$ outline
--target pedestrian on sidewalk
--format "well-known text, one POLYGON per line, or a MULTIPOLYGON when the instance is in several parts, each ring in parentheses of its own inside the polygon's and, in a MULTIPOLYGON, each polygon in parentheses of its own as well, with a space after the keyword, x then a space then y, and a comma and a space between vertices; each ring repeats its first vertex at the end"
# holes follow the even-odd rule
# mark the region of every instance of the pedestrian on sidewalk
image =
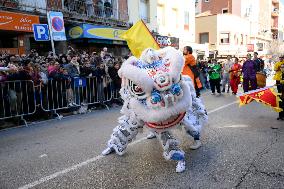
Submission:
POLYGON ((231 55, 227 56, 227 60, 226 61, 223 65, 222 74, 222 92, 224 93, 226 89, 226 85, 228 85, 227 89, 227 93, 229 93, 230 85, 230 76, 229 72, 233 64, 232 59, 231 61, 231 56, 229 56, 231 55))
POLYGON ((232 91, 233 94, 236 95, 238 90, 238 86, 240 82, 241 66, 239 63, 239 59, 237 58, 235 58, 235 61, 231 68, 229 72, 230 72, 230 83, 232 91))
POLYGON ((251 61, 251 54, 247 54, 247 59, 244 63, 242 68, 243 78, 243 86, 244 92, 248 92, 250 90, 256 90, 257 88, 256 71, 255 63, 252 59, 251 61))
POLYGON ((221 92, 220 86, 221 78, 221 73, 222 69, 220 65, 220 63, 219 65, 215 59, 212 59, 210 64, 210 60, 208 63, 208 65, 209 71, 208 69, 209 77, 210 86, 212 93, 212 95, 215 95, 215 89, 217 89, 217 92, 220 96, 221 92))

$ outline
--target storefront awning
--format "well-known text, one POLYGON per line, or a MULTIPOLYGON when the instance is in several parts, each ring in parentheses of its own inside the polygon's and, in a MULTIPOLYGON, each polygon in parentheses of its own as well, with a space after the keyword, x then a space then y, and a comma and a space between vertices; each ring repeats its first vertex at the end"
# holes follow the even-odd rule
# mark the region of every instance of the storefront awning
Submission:
POLYGON ((93 39, 115 40, 118 41, 116 40, 125 41, 119 37, 119 36, 125 32, 127 31, 125 30, 103 26, 102 26, 87 24, 79 24, 81 25, 74 26, 67 28, 67 38, 70 39, 80 39, 84 38, 93 39))

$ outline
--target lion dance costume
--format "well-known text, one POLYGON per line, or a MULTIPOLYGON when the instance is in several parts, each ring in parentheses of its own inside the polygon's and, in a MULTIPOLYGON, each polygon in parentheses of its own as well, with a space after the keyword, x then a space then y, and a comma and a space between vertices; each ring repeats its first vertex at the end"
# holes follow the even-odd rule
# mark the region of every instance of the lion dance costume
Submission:
POLYGON ((185 77, 181 75, 184 63, 183 55, 177 50, 171 47, 167 47, 159 50, 148 49, 144 50, 140 58, 131 57, 123 63, 118 75, 122 78, 122 87, 120 91, 121 96, 124 102, 121 112, 123 115, 118 120, 119 124, 113 131, 110 139, 107 144, 108 147, 102 152, 103 156, 115 152, 119 155, 124 155, 128 144, 134 139, 138 132, 138 128, 145 126, 149 128, 151 132, 155 132, 164 150, 163 154, 165 159, 177 161, 176 172, 183 172, 185 169, 185 156, 183 151, 179 147, 179 141, 172 135, 171 130, 178 126, 183 126, 187 134, 199 140, 199 136, 203 125, 207 122, 207 113, 200 99, 196 97, 193 82, 189 77, 185 77))

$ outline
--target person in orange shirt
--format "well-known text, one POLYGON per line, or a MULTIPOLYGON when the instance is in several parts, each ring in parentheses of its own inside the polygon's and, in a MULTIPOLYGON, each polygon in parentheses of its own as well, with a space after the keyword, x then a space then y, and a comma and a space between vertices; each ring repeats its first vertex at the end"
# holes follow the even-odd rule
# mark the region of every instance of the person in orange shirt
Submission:
POLYGON ((189 76, 192 80, 194 84, 196 92, 196 96, 199 97, 200 97, 200 90, 202 87, 201 81, 200 81, 199 77, 200 73, 199 72, 196 63, 195 58, 192 54, 193 50, 192 51, 192 47, 188 46, 185 46, 183 52, 185 60, 184 68, 183 69, 182 74, 185 75, 189 76))

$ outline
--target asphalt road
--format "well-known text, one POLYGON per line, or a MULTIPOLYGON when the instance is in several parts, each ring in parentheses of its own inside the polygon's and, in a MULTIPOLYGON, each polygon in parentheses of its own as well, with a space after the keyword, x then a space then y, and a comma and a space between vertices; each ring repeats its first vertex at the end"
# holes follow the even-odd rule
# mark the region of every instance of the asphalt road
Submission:
POLYGON ((209 115, 209 125, 204 128, 202 139, 203 146, 195 151, 190 150, 189 145, 194 141, 181 130, 176 130, 175 134, 182 142, 181 146, 186 153, 187 165, 186 172, 179 174, 175 172, 175 163, 163 159, 161 146, 157 140, 146 140, 147 130, 139 134, 135 142, 130 145, 126 154, 122 158, 114 154, 106 157, 100 155, 113 129, 116 125, 116 120, 119 115, 119 108, 97 111, 84 115, 78 115, 59 120, 54 120, 19 128, 0 131, 0 189, 21 188, 69 188, 120 188, 124 189, 131 188, 243 188, 284 188, 284 123, 276 120, 277 114, 270 109, 259 104, 255 103, 239 108, 235 97, 229 94, 218 97, 206 92, 203 96, 209 115))

